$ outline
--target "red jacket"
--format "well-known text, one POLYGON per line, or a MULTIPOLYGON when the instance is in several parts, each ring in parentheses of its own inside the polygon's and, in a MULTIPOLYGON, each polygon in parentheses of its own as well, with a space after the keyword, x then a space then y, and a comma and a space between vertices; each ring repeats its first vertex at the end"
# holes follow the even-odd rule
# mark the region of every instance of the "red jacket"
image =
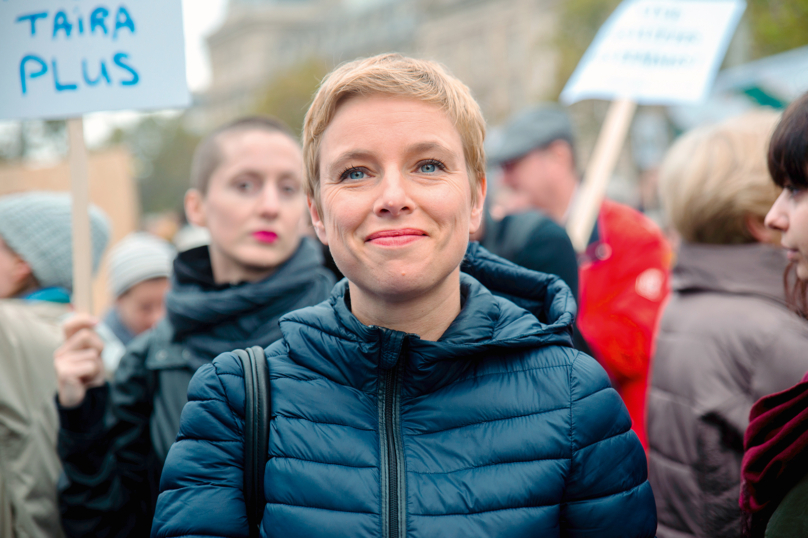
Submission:
POLYGON ((633 208, 605 199, 598 217, 598 239, 589 245, 579 268, 580 296, 578 326, 595 356, 607 371, 631 414, 634 429, 646 449, 647 443, 645 428, 645 401, 653 339, 661 312, 669 291, 669 276, 672 254, 669 244, 659 228, 649 219, 633 208))

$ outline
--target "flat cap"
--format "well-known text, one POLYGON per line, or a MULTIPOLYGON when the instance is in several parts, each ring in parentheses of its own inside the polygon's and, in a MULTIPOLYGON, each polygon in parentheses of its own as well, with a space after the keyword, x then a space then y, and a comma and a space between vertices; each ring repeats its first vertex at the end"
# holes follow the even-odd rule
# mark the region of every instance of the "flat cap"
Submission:
POLYGON ((574 146, 574 138, 573 127, 569 116, 563 108, 556 104, 543 104, 520 112, 510 119, 505 125, 500 136, 493 139, 491 145, 487 150, 487 160, 490 165, 500 165, 521 157, 535 149, 543 147, 556 140, 564 140, 574 146))

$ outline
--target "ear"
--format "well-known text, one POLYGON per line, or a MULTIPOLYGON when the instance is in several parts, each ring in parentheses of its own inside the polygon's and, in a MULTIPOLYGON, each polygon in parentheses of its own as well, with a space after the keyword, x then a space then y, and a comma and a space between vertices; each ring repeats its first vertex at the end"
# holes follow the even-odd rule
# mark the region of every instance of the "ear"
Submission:
POLYGON ((307 196, 307 202, 311 219, 312 225, 317 236, 322 243, 327 246, 328 244, 325 231, 325 227, 318 210, 317 205, 310 196, 307 196))
POLYGON ((487 179, 485 175, 482 175, 477 182, 476 191, 476 199, 472 207, 470 218, 469 233, 474 234, 481 228, 484 211, 485 199, 487 192, 487 179))
POLYGON ((763 218, 749 214, 747 214, 744 218, 746 228, 749 232, 758 242, 771 244, 779 246, 780 244, 780 231, 767 227, 763 218))
POLYGON ((204 204, 204 196, 199 190, 191 188, 187 191, 184 198, 184 207, 187 219, 191 223, 196 226, 202 227, 206 227, 206 214, 204 204))

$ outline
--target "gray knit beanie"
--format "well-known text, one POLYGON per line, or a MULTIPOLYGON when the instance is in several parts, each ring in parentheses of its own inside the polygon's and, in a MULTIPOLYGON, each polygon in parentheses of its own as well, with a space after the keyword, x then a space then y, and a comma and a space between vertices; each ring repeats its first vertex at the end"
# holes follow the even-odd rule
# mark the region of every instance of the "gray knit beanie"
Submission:
POLYGON ((114 247, 110 254, 109 263, 109 286, 114 297, 119 297, 135 285, 146 280, 162 277, 169 277, 172 272, 172 264, 177 252, 171 244, 156 236, 148 233, 138 232, 130 234, 114 247))
MULTIPOLYGON (((0 236, 6 244, 30 266, 34 276, 41 287, 61 287, 72 291, 72 237, 71 196, 65 193, 41 192, 30 192, 0 197, 0 236)), ((97 269, 103 252, 109 239, 110 225, 106 216, 97 206, 90 206, 90 221, 92 248, 92 265, 94 274, 97 269)))

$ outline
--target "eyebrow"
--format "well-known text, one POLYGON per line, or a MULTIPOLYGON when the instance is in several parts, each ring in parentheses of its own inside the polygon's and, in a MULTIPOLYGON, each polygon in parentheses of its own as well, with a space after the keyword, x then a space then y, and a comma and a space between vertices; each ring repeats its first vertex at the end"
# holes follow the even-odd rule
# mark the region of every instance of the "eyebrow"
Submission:
POLYGON ((435 142, 422 142, 409 147, 407 150, 407 153, 421 153, 426 152, 433 151, 437 150, 446 153, 452 153, 449 149, 443 145, 435 142))
POLYGON ((373 159, 371 151, 359 150, 345 152, 337 159, 333 163, 328 170, 328 176, 332 177, 343 170, 340 170, 343 164, 352 160, 369 159, 373 159))

